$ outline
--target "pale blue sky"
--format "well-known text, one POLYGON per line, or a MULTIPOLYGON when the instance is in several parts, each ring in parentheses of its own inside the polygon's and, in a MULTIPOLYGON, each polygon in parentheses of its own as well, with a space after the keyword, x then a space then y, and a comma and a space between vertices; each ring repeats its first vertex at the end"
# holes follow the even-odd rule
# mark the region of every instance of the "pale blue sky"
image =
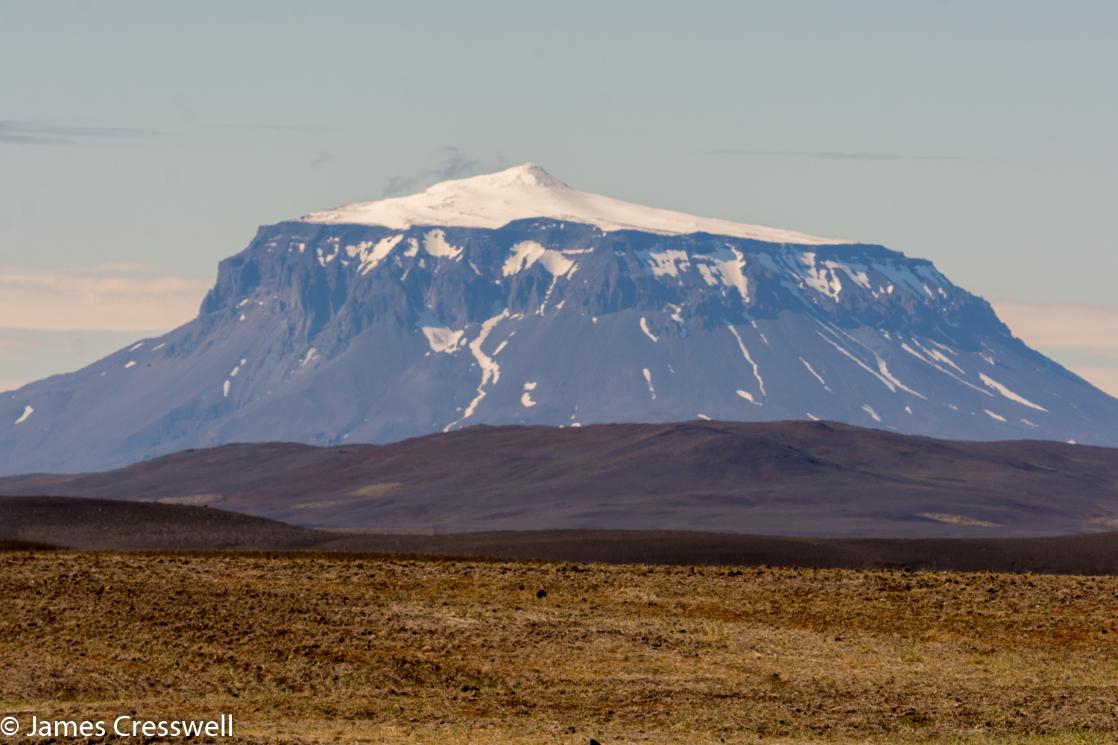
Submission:
MULTIPOLYGON (((68 3, 7 1, 0 11, 0 293, 30 276, 65 275, 55 287, 89 288, 90 266, 104 265, 95 276, 127 281, 184 280, 180 294, 192 308, 220 259, 244 248, 258 225, 351 201, 378 198, 394 179, 423 186, 441 169, 486 170, 531 159, 579 189, 702 214, 884 244, 935 261, 955 282, 994 301, 1014 301, 1022 323, 1060 311, 1075 323, 1077 305, 1095 304, 1098 343, 1035 342, 1067 363, 1117 376, 1118 354, 1103 338, 1118 333, 1118 249, 1112 228, 1118 155, 1118 4, 1102 2, 412 3, 68 3)), ((84 329, 0 334, 0 385, 84 363, 144 325, 132 326, 108 319, 74 324, 84 329)), ((36 320, 0 300, 0 329, 36 328, 36 320)))

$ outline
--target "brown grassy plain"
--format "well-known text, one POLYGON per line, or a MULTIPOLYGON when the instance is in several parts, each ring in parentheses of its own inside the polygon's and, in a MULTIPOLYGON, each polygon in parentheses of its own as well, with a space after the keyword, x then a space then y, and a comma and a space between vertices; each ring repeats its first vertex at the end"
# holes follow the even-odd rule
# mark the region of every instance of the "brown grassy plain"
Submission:
POLYGON ((1118 740, 1118 577, 1091 577, 799 569, 585 565, 373 557, 25 552, 0 553, 0 713, 51 718, 108 718, 127 711, 153 718, 234 715, 240 742, 429 743, 616 743, 967 743, 1096 744, 1118 740))

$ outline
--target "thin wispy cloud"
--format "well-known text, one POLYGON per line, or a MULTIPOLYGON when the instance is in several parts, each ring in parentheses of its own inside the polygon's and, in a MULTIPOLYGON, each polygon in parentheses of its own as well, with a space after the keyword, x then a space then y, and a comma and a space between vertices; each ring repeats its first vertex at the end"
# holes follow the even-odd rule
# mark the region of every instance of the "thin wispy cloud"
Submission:
POLYGON ((1042 348, 1072 350, 1094 350, 1114 357, 1118 366, 1118 306, 1109 306, 1065 303, 1061 304, 1031 303, 1012 301, 993 301, 993 307, 1014 333, 1027 342, 1042 348))
POLYGON ((766 157, 777 157, 811 159, 869 161, 970 161, 974 159, 968 156, 946 154, 922 154, 875 152, 852 152, 817 150, 772 149, 749 149, 724 148, 705 151, 710 155, 766 157))
POLYGON ((1051 356, 1104 391, 1118 397, 1118 307, 1084 304, 1059 304, 1027 303, 1012 301, 993 301, 993 307, 1015 335, 1030 345, 1051 356))
POLYGON ((293 124, 278 122, 250 122, 248 123, 218 123, 201 125, 206 128, 215 129, 249 130, 295 134, 321 134, 328 131, 326 127, 311 125, 293 124))
POLYGON ((15 378, 11 379, 0 379, 0 393, 14 391, 31 381, 25 378, 15 378))
POLYGON ((159 268, 150 262, 142 261, 112 261, 90 265, 73 267, 68 270, 69 274, 82 275, 93 274, 97 275, 132 274, 144 274, 151 275, 158 274, 159 268))
POLYGON ((451 179, 463 178, 498 169, 502 166, 498 163, 486 163, 479 159, 467 156, 458 147, 448 146, 439 150, 443 157, 434 167, 410 176, 397 175, 389 179, 382 192, 385 197, 399 196, 416 192, 432 184, 451 179))
POLYGON ((0 144, 37 146, 70 145, 86 141, 113 139, 127 139, 148 137, 156 133, 150 130, 120 127, 80 126, 41 122, 10 120, 0 120, 0 144))
POLYGON ((213 282, 196 278, 160 274, 142 264, 123 262, 113 264, 55 270, 33 270, 0 267, 0 328, 40 331, 141 331, 173 328, 196 316, 201 300, 213 282))

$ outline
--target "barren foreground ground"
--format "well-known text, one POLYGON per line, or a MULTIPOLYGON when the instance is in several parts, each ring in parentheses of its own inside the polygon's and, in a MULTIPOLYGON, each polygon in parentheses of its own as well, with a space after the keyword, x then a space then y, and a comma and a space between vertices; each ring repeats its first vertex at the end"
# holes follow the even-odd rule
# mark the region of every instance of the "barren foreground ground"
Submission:
POLYGON ((768 743, 1104 743, 1118 739, 1118 578, 835 570, 686 568, 307 556, 165 555, 12 552, 0 555, 0 714, 91 720, 130 713, 153 718, 235 715, 238 739, 259 742, 533 743, 541 742, 768 743))

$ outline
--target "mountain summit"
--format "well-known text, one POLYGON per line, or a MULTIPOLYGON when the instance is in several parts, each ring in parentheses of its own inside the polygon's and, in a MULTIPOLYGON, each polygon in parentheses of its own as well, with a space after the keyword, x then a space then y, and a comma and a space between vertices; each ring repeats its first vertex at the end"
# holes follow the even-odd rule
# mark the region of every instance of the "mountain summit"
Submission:
POLYGON ((287 440, 317 444, 383 442, 478 424, 553 424, 672 421, 712 418, 726 420, 828 419, 903 432, 964 439, 1047 439, 1118 445, 1118 402, 1016 339, 986 302, 953 284, 931 264, 876 245, 845 242, 646 207, 577 191, 528 163, 499 173, 441 183, 413 196, 350 205, 261 228, 246 250, 224 261, 196 319, 158 338, 141 340, 75 373, 48 378, 0 396, 0 473, 103 469, 185 448, 239 441, 287 440))
POLYGON ((513 221, 531 218, 550 218, 558 221, 592 225, 604 231, 634 230, 669 235, 677 235, 701 232, 778 243, 795 243, 809 245, 844 243, 794 232, 709 218, 649 207, 572 189, 535 164, 527 163, 497 173, 442 182, 416 195, 350 205, 305 216, 302 220, 309 223, 377 225, 400 230, 424 225, 497 229, 513 221))

